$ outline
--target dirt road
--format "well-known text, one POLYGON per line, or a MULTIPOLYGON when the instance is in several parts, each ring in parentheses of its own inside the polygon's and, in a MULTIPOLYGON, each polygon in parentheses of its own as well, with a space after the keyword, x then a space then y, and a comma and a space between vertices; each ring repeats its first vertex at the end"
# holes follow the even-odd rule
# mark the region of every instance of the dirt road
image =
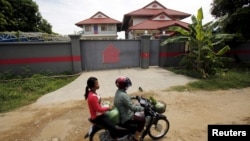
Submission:
MULTIPOLYGON (((238 90, 234 89, 225 91, 214 91, 210 92, 206 91, 184 92, 178 92, 154 91, 144 92, 144 96, 148 96, 153 95, 157 99, 161 99, 167 103, 167 109, 166 114, 170 122, 170 130, 162 141, 207 141, 207 124, 250 124, 250 88, 247 88, 238 90)), ((88 130, 90 124, 88 123, 87 119, 89 115, 85 99, 82 99, 78 101, 72 101, 60 103, 56 103, 44 106, 39 106, 32 104, 11 112, 0 114, 0 140, 3 141, 84 141, 83 136, 88 130)), ((151 141, 148 137, 145 141, 151 141)), ((106 98, 111 101, 112 101, 112 98, 106 98)))

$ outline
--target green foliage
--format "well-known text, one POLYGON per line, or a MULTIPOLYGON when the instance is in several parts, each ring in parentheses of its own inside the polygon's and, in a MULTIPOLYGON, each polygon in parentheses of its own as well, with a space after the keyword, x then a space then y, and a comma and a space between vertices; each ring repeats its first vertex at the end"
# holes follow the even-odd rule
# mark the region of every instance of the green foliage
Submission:
MULTIPOLYGON (((243 68, 239 69, 234 69, 226 70, 222 69, 217 71, 216 75, 207 79, 197 79, 197 81, 191 82, 184 86, 179 86, 171 87, 170 90, 184 91, 187 90, 210 90, 208 91, 217 90, 223 90, 234 89, 234 88, 238 89, 248 87, 250 87, 250 73, 248 69, 244 69, 243 68)), ((168 68, 167 69, 176 73, 190 76, 188 71, 182 69, 168 68)))
POLYGON ((250 32, 250 27, 247 25, 250 25, 250 18, 249 20, 250 14, 250 1, 248 0, 213 0, 211 11, 211 14, 217 18, 221 20, 220 26, 221 26, 223 31, 227 33, 233 33, 240 34, 246 39, 250 39, 250 35, 249 30, 250 32))
POLYGON ((216 75, 216 69, 222 67, 223 67, 223 61, 229 60, 230 59, 221 56, 231 49, 230 48, 229 46, 224 44, 226 40, 227 41, 233 39, 234 36, 230 34, 215 34, 214 35, 213 30, 218 24, 217 22, 212 22, 208 23, 203 26, 202 22, 203 16, 202 8, 201 7, 198 11, 197 16, 192 16, 192 24, 189 25, 189 30, 187 30, 181 27, 178 27, 174 26, 169 28, 168 30, 180 33, 181 35, 177 35, 165 40, 160 44, 163 46, 170 43, 179 42, 186 42, 186 43, 189 48, 189 53, 185 55, 184 56, 180 63, 188 69, 196 72, 203 78, 207 78, 212 75, 216 75), (215 47, 220 47, 216 51, 215 47))
MULTIPOLYGON (((71 76, 63 75, 55 77, 38 74, 35 74, 28 78, 27 77, 23 78, 20 76, 9 75, 12 73, 7 72, 3 74, 9 74, 4 80, 0 79, 0 112, 5 112, 31 103, 38 99, 41 96, 57 89, 65 85, 74 80, 78 76, 71 76)), ((1 74, 0 76, 3 78, 4 75, 1 74)))
POLYGON ((51 34, 52 32, 52 26, 44 19, 42 17, 39 11, 39 9, 36 3, 31 0, 0 0, 0 8, 1 6, 0 13, 0 31, 14 31, 33 32, 43 32, 51 34))

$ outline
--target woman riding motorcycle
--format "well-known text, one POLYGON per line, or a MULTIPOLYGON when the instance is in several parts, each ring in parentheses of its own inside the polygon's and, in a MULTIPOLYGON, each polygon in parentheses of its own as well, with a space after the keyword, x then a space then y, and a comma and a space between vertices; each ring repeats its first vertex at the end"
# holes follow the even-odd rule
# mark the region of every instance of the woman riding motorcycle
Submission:
POLYGON ((87 85, 85 91, 85 99, 87 100, 90 114, 91 116, 91 121, 94 123, 101 125, 107 129, 109 129, 111 137, 114 139, 116 139, 116 130, 115 125, 104 113, 109 110, 111 110, 114 108, 112 107, 105 107, 101 106, 101 98, 97 93, 96 91, 99 89, 99 85, 98 80, 96 77, 89 77, 87 81, 87 85))
POLYGON ((132 84, 131 80, 127 77, 121 76, 116 79, 115 83, 118 88, 115 94, 114 101, 114 106, 118 109, 120 117, 120 120, 121 124, 125 127, 129 127, 125 125, 136 124, 137 124, 135 133, 134 138, 135 141, 139 141, 140 139, 141 131, 142 133, 145 123, 145 117, 135 115, 135 111, 136 112, 144 111, 144 108, 139 105, 133 105, 131 99, 131 98, 127 93, 126 91, 132 84))

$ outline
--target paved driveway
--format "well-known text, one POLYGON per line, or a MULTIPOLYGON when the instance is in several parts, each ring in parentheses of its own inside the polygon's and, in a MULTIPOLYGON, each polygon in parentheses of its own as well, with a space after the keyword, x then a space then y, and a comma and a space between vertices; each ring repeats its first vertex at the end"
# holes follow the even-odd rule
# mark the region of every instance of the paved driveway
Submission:
POLYGON ((84 99, 84 93, 87 79, 91 76, 97 77, 100 85, 100 89, 96 92, 103 97, 113 97, 117 88, 116 89, 115 82, 116 78, 120 76, 126 76, 130 78, 132 82, 132 86, 128 89, 127 93, 137 92, 139 87, 142 87, 144 91, 157 90, 162 89, 166 89, 172 86, 180 85, 184 85, 195 80, 185 76, 174 74, 176 73, 171 72, 159 67, 149 67, 148 69, 134 68, 125 69, 105 70, 97 71, 83 72, 76 80, 62 88, 41 97, 35 104, 52 104, 55 102, 65 102, 71 100, 79 100, 84 99))

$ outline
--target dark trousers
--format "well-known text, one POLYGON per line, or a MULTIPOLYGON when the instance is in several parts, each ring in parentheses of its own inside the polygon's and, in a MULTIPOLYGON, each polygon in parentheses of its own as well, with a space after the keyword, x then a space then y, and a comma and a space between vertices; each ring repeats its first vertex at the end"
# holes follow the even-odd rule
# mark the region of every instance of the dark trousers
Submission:
POLYGON ((145 121, 145 117, 144 116, 140 116, 134 115, 133 119, 131 119, 125 122, 124 125, 127 126, 127 125, 130 126, 128 125, 133 124, 138 125, 136 127, 136 131, 140 132, 144 129, 145 121))
POLYGON ((116 129, 115 125, 108 117, 104 115, 99 115, 101 116, 97 116, 93 121, 95 123, 102 126, 106 129, 110 131, 110 135, 112 138, 116 138, 116 129))

